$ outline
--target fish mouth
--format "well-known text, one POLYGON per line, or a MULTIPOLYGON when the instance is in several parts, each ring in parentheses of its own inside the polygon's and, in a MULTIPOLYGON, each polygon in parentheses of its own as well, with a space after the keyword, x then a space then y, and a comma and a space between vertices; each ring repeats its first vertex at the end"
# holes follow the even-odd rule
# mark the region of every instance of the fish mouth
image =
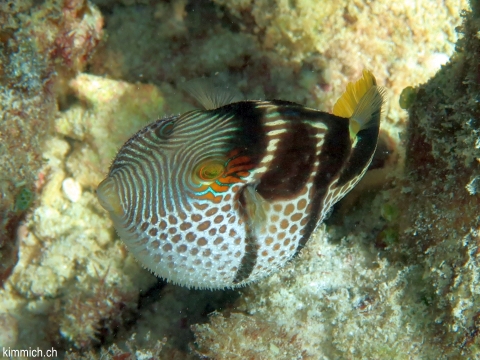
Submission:
POLYGON ((97 197, 101 206, 111 214, 116 216, 120 216, 124 214, 123 208, 115 181, 112 177, 106 177, 98 186, 96 192, 97 197))

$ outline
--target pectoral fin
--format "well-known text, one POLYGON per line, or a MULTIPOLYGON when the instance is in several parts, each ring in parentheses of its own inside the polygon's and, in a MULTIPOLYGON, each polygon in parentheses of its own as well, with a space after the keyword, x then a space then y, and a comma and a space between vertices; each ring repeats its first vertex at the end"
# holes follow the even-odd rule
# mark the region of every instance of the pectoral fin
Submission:
POLYGON ((242 194, 242 200, 243 210, 246 222, 249 228, 250 233, 255 236, 261 233, 266 229, 268 221, 268 214, 270 213, 271 207, 270 203, 263 198, 256 190, 254 186, 247 186, 242 194))

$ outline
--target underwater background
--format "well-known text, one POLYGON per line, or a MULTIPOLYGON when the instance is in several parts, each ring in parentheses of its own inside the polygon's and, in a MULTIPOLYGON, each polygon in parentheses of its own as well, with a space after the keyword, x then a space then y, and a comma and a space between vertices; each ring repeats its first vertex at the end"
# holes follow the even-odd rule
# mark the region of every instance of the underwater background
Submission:
POLYGON ((480 359, 480 233, 480 4, 473 0, 412 0, 395 2, 360 0, 96 0, 0 0, 0 350, 56 349, 58 358, 147 359, 480 359), (364 68, 371 70, 379 84, 388 90, 376 158, 361 183, 340 203, 298 256, 279 272, 255 284, 235 290, 203 291, 178 287, 156 278, 139 265, 116 234, 111 221, 94 194, 119 148, 135 132, 156 119, 196 108, 196 102, 181 89, 185 81, 206 76, 240 91, 246 99, 284 99, 329 112, 349 81, 357 80, 364 68))

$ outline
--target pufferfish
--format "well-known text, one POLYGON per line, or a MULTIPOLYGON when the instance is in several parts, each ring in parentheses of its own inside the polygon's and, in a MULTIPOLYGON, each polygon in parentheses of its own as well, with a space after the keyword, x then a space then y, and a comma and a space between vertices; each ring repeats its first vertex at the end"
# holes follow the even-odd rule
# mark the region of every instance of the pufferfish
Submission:
POLYGON ((364 70, 363 75, 356 83, 349 83, 345 92, 336 103, 331 114, 286 101, 241 101, 226 103, 219 97, 204 95, 198 97, 206 108, 158 120, 139 131, 122 146, 111 165, 108 175, 98 186, 97 193, 100 204, 108 211, 117 231, 129 249, 143 266, 167 281, 188 287, 214 289, 242 286, 265 277, 279 269, 301 249, 333 205, 352 189, 366 172, 376 149, 385 90, 378 86, 371 72, 364 70))

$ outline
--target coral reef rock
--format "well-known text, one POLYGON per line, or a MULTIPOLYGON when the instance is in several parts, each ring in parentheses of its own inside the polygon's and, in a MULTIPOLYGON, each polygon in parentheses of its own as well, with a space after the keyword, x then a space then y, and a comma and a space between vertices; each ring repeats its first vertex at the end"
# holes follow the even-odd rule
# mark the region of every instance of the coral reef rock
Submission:
POLYGON ((63 81, 84 68, 102 36, 103 19, 98 9, 85 0, 72 1, 48 0, 41 4, 31 1, 0 1, 0 119, 0 218, 0 286, 10 274, 17 259, 18 249, 14 241, 16 228, 23 218, 28 207, 20 208, 15 205, 26 190, 33 195, 37 189, 35 184, 42 164, 43 143, 52 124, 57 110, 56 91, 63 81))

